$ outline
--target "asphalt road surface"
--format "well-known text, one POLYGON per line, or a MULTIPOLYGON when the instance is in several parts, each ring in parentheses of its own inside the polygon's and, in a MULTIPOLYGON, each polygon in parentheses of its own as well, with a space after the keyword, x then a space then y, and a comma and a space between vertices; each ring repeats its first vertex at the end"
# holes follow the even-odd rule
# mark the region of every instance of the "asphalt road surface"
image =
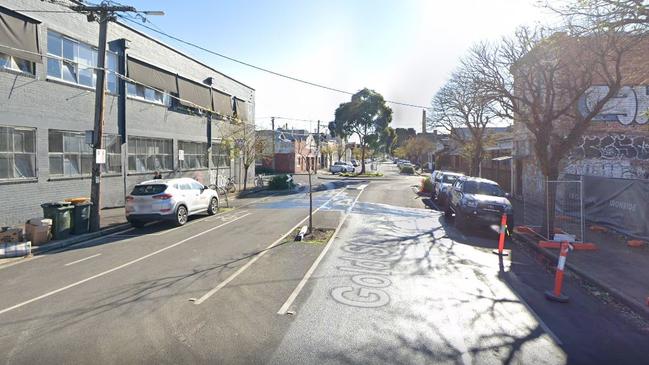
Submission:
POLYGON ((490 252, 497 240, 494 232, 459 232, 446 222, 441 213, 426 206, 415 192, 421 177, 398 176, 392 164, 383 164, 385 180, 337 182, 314 194, 314 226, 338 230, 333 240, 325 244, 305 244, 284 238, 307 218, 308 196, 303 193, 249 199, 248 206, 212 217, 193 219, 187 226, 173 229, 161 224, 126 231, 0 268, 0 363, 15 364, 203 363, 340 364, 554 364, 647 363, 649 338, 645 325, 594 297, 570 279, 566 284, 570 304, 547 303, 542 292, 552 286, 552 275, 525 250, 512 246, 511 256, 501 260, 490 252))

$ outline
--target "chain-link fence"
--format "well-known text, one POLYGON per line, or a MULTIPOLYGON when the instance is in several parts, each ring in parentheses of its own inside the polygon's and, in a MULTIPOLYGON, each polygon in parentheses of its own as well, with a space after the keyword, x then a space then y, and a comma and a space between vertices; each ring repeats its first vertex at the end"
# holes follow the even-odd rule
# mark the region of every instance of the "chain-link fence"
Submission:
POLYGON ((554 234, 569 235, 563 237, 579 242, 583 240, 584 234, 584 216, 583 185, 581 180, 567 180, 549 181, 542 177, 538 179, 528 179, 523 187, 522 198, 518 203, 518 211, 516 224, 526 226, 538 233, 539 237, 547 240, 551 237, 550 230, 551 225, 554 234), (553 225, 543 224, 551 220, 553 225), (553 200, 554 204, 550 204, 553 200))
MULTIPOLYGON (((567 235, 568 240, 582 242, 584 237, 583 189, 583 183, 579 180, 566 180, 562 181, 546 181, 546 195, 548 210, 546 210, 546 219, 553 222, 553 234, 567 235), (554 204, 551 203, 554 199, 554 204)), ((547 225, 545 235, 546 238, 551 236, 549 230, 551 225, 547 225)))

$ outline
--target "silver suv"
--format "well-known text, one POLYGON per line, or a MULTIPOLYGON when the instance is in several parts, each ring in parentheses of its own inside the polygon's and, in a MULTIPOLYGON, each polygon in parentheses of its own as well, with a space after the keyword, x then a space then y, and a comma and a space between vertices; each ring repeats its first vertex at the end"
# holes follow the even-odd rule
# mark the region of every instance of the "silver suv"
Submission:
POLYGON ((148 221, 165 220, 170 220, 180 227, 188 221, 188 216, 199 213, 216 214, 219 208, 219 197, 217 191, 210 189, 191 178, 166 179, 159 179, 142 182, 136 185, 130 195, 126 197, 125 212, 127 220, 134 226, 139 227, 148 221))

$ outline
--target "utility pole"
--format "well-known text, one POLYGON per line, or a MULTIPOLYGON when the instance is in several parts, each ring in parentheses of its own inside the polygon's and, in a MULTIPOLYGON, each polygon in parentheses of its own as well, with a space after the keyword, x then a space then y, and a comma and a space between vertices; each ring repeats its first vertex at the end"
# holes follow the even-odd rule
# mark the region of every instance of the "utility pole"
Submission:
POLYGON ((275 117, 271 117, 272 140, 272 169, 274 174, 275 172, 275 167, 276 169, 275 162, 275 137, 275 117))
MULTIPOLYGON (((321 165, 320 147, 320 142, 321 144, 320 137, 320 120, 318 120, 317 123, 317 132, 316 137, 317 135, 316 144, 316 149, 317 147, 316 153, 316 157, 318 161, 317 165, 321 165)), ((316 168, 316 172, 317 174, 317 170, 316 168)))
MULTIPOLYGON (((82 5, 69 7, 71 10, 86 13, 88 21, 97 21, 99 24, 99 35, 97 69, 97 76, 95 92, 95 108, 94 125, 92 143, 93 157, 91 187, 91 206, 90 229, 92 232, 100 230, 100 207, 101 185, 101 164, 97 162, 97 150, 103 150, 104 109, 105 103, 106 73, 105 70, 106 62, 107 34, 108 22, 114 19, 115 12, 138 12, 133 6, 111 6, 108 2, 104 1, 100 5, 94 6, 88 6, 82 5)), ((159 12, 142 12, 148 15, 162 15, 165 13, 159 12)))

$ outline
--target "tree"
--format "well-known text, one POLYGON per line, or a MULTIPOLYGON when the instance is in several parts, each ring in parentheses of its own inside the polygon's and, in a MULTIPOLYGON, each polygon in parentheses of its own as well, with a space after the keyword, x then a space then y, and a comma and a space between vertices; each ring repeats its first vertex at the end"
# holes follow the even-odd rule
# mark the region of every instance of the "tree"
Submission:
POLYGON ((622 31, 630 34, 645 33, 649 30, 649 4, 644 0, 582 0, 578 1, 570 1, 561 6, 556 7, 547 3, 545 6, 553 10, 567 19, 574 30, 580 29, 583 32, 588 33, 595 29, 606 30, 622 31))
POLYGON ((254 130, 254 126, 244 123, 242 123, 236 127, 232 133, 231 137, 235 142, 235 146, 234 153, 235 157, 241 157, 244 170, 244 177, 243 190, 247 190, 248 171, 250 166, 255 163, 256 155, 263 153, 265 146, 265 140, 261 138, 256 138, 254 130))
POLYGON ((320 151, 322 155, 326 156, 325 160, 325 164, 326 166, 330 166, 333 162, 333 158, 334 148, 329 144, 330 143, 324 142, 320 148, 320 151))
MULTIPOLYGON (((498 102, 500 114, 515 118, 515 123, 521 123, 531 137, 535 157, 544 176, 549 180, 558 180, 561 163, 596 116, 600 114, 607 102, 619 92, 623 81, 622 68, 630 44, 625 36, 615 32, 593 32, 574 37, 564 33, 553 33, 543 29, 520 28, 513 36, 496 45, 480 44, 473 48, 469 58, 464 61, 464 66, 471 71, 474 84, 483 93, 498 102), (590 88, 595 84, 606 84, 606 92, 600 93, 590 88), (584 99, 589 101, 586 110, 581 107, 584 99)), ((544 226, 549 233, 553 231, 556 190, 551 189, 546 192, 549 204, 545 207, 549 214, 544 216, 544 226)))
POLYGON ((397 138, 396 130, 391 127, 387 126, 381 134, 381 144, 385 149, 385 153, 392 154, 396 146, 397 138))
POLYGON ((410 138, 414 138, 415 137, 417 133, 415 129, 413 128, 397 128, 394 130, 396 135, 395 148, 397 147, 401 147, 405 146, 405 145, 410 138))
POLYGON ((421 166, 423 165, 423 163, 427 158, 428 153, 434 151, 435 145, 428 139, 422 136, 418 136, 408 140, 406 144, 403 148, 405 149, 405 153, 409 160, 421 166))
POLYGON ((354 135, 358 137, 361 150, 361 174, 365 172, 365 151, 367 144, 368 136, 379 134, 388 126, 392 118, 392 110, 386 104, 383 96, 375 91, 364 88, 352 96, 350 102, 340 104, 335 113, 335 134, 343 138, 347 138, 354 135))
POLYGON ((469 71, 462 66, 451 77, 449 81, 437 92, 431 103, 432 111, 430 121, 430 128, 444 128, 450 137, 462 150, 472 152, 468 157, 470 163, 470 174, 478 177, 481 163, 484 157, 484 142, 487 137, 486 128, 494 121, 497 116, 495 99, 480 91, 469 71))

